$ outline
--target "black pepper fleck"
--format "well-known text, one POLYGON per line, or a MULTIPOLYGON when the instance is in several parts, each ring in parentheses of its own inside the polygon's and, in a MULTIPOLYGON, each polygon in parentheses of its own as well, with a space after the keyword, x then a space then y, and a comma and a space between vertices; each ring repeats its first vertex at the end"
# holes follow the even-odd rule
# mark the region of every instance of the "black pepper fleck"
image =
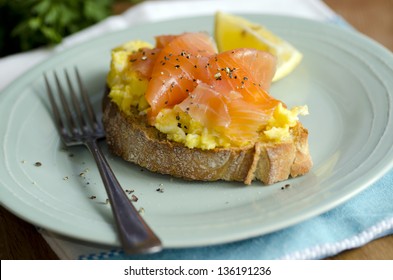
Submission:
POLYGON ((214 77, 216 80, 221 80, 222 79, 221 76, 221 72, 220 74, 219 72, 215 74, 214 77))
POLYGON ((290 184, 286 184, 280 188, 283 190, 289 188, 291 185, 290 184))

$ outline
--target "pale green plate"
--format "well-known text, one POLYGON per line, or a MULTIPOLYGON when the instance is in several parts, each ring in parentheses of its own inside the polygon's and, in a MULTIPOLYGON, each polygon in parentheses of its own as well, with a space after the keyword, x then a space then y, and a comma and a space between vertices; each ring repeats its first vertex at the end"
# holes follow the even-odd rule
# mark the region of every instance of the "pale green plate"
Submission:
MULTIPOLYGON (((301 120, 309 130, 309 144, 314 163, 312 171, 305 176, 270 186, 262 186, 259 182, 247 187, 239 183, 217 182, 212 183, 190 182, 151 173, 107 153, 111 165, 125 189, 132 189, 139 199, 134 206, 145 209, 143 216, 163 241, 165 247, 187 247, 217 244, 244 239, 272 232, 295 224, 329 210, 352 197, 378 179, 393 166, 393 110, 393 56, 389 51, 361 35, 339 27, 301 19, 264 15, 248 15, 249 19, 262 23, 295 45, 305 55, 301 65, 289 76, 273 85, 271 93, 290 106, 307 104, 311 114, 301 120), (283 186, 288 183, 292 186, 283 190, 283 186), (161 186, 165 192, 155 191, 161 186)), ((213 31, 213 17, 197 17, 144 25, 104 36, 53 56, 24 75, 0 94, 0 179, 0 195, 2 205, 22 218, 36 225, 72 238, 110 245, 119 245, 109 205, 105 205, 106 195, 92 157, 85 148, 64 150, 54 126, 45 93, 42 73, 55 69, 78 67, 91 94, 99 107, 110 59, 110 49, 120 43, 135 39, 153 41, 154 35, 192 31, 213 31), (35 167, 34 162, 41 162, 43 166, 35 167), (79 175, 86 170, 85 177, 79 175)))

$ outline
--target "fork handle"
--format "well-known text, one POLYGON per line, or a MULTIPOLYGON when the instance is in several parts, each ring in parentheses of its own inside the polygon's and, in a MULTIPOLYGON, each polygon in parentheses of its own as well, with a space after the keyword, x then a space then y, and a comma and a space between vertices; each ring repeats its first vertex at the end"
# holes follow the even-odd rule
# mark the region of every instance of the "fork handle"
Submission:
POLYGON ((85 143, 88 148, 93 155, 98 167, 102 179, 107 193, 119 233, 121 242, 125 253, 135 253, 156 252, 162 249, 162 245, 159 239, 144 221, 129 199, 116 178, 100 148, 95 140, 92 140, 85 143))

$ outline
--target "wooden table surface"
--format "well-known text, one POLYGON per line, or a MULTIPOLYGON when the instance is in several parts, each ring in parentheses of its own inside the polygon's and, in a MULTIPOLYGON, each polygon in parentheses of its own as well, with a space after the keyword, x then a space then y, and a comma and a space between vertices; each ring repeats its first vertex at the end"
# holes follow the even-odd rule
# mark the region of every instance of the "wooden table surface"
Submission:
MULTIPOLYGON (((325 3, 359 31, 374 39, 393 51, 393 0, 325 0, 325 3)), ((58 259, 56 255, 51 249, 32 225, 20 219, 0 206, 0 259, 58 259)), ((360 248, 349 250, 329 258, 337 260, 349 259, 362 260, 367 259, 371 260, 386 259, 393 260, 393 234, 371 242, 360 248)), ((114 7, 114 12, 120 12, 128 7, 123 4, 114 7)))

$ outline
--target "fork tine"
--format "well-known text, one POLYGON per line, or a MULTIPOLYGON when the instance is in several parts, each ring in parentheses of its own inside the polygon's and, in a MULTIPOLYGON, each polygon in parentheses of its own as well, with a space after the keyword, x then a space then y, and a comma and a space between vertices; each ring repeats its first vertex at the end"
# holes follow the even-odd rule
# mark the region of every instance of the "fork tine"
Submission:
POLYGON ((71 113, 67 100, 66 100, 63 88, 62 88, 56 72, 54 72, 54 75, 57 87, 59 93, 60 99, 62 106, 64 109, 66 117, 70 132, 75 135, 80 133, 76 126, 74 118, 71 113))
POLYGON ((52 89, 50 85, 47 77, 45 73, 44 74, 44 78, 47 90, 47 92, 50 102, 53 114, 54 114, 58 129, 61 134, 68 134, 67 131, 66 127, 65 127, 61 117, 60 112, 56 104, 56 102, 53 94, 52 89))
POLYGON ((86 90, 84 86, 83 85, 82 80, 79 73, 78 69, 75 66, 75 74, 77 78, 78 83, 80 92, 81 92, 82 98, 84 102, 84 104, 87 110, 89 118, 89 120, 93 128, 95 129, 99 128, 100 125, 99 124, 97 121, 96 116, 95 114, 89 98, 86 90))
POLYGON ((77 114, 79 123, 82 130, 87 130, 87 127, 84 116, 83 116, 80 105, 70 78, 66 69, 64 69, 64 71, 67 82, 69 88, 74 109, 75 109, 77 114))

